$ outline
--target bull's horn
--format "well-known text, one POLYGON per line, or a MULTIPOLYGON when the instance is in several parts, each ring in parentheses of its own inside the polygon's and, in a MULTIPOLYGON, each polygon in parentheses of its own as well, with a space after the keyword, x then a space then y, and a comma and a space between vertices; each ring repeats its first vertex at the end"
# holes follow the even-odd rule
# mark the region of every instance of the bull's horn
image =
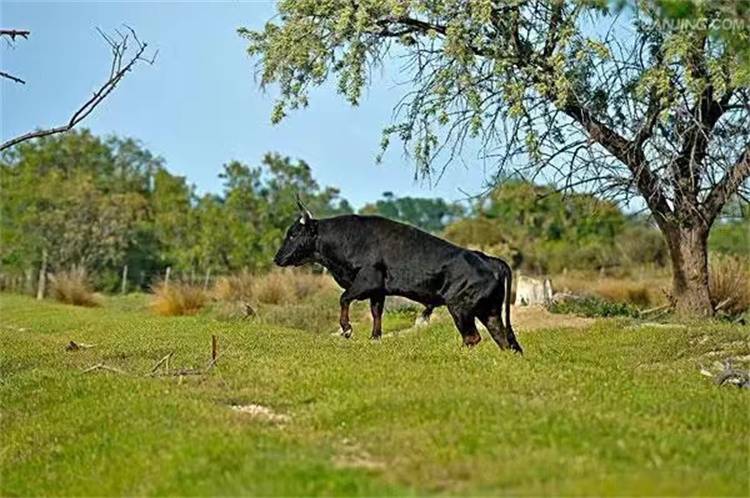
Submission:
POLYGON ((311 213, 304 205, 301 200, 298 193, 297 195, 296 193, 296 202, 302 216, 302 222, 313 218, 312 214, 311 213))

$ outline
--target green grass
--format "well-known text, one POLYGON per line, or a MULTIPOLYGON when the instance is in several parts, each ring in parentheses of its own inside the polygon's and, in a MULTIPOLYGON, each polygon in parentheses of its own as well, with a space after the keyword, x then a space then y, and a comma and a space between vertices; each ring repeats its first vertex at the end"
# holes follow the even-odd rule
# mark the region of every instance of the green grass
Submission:
MULTIPOLYGON (((631 320, 603 320, 586 330, 557 329, 518 333, 525 357, 502 352, 488 339, 472 350, 460 347, 459 334, 445 320, 417 332, 370 342, 365 309, 359 311, 353 340, 273 325, 266 320, 216 320, 211 314, 166 319, 147 314, 136 298, 109 299, 101 309, 85 309, 3 294, 0 304, 0 476, 1 496, 219 496, 548 495, 748 496, 749 393, 732 387, 719 388, 698 373, 698 362, 749 355, 746 328, 707 321, 681 326, 639 326, 631 320), (220 358, 207 375, 153 378, 147 375, 158 360, 174 350, 173 367, 202 367, 208 362, 212 334, 218 336, 220 358), (261 404, 292 418, 282 425, 231 410, 231 404, 261 404), (124 370, 127 375, 100 370, 84 374, 81 370, 100 362, 124 370), (90 349, 66 352, 69 340, 96 345, 90 349)), ((385 332, 404 326, 411 318, 396 314, 386 319, 385 332)))

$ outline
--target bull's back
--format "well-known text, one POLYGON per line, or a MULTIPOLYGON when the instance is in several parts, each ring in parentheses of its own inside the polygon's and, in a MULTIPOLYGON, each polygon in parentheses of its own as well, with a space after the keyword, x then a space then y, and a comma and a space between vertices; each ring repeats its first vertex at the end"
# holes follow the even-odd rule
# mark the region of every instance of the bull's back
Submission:
POLYGON ((464 279, 472 271, 470 259, 476 257, 469 251, 411 226, 374 216, 345 215, 320 221, 329 240, 328 247, 339 254, 354 270, 373 266, 383 270, 386 294, 403 296, 424 303, 443 304, 437 295, 445 294, 452 283, 464 279))

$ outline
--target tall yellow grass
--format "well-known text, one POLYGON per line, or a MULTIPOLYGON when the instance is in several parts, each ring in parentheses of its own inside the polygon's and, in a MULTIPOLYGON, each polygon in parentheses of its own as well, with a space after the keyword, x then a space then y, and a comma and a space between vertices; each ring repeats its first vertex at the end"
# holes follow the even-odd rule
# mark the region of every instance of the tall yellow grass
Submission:
POLYGON ((239 273, 218 278, 212 289, 212 296, 216 299, 221 301, 236 302, 251 302, 254 296, 253 290, 255 277, 248 270, 244 270, 239 273))
POLYGON ((750 309, 750 264, 747 259, 734 256, 712 255, 709 260, 709 283, 712 302, 714 306, 722 306, 718 311, 733 315, 744 313, 750 309))
POLYGON ((95 294, 86 270, 80 266, 67 271, 62 271, 50 276, 50 296, 54 299, 63 303, 90 307, 99 306, 100 302, 96 294, 95 294))
POLYGON ((335 286, 331 279, 327 276, 292 270, 279 270, 260 275, 253 275, 247 272, 219 278, 213 288, 213 297, 221 301, 236 302, 251 302, 257 304, 269 304, 273 305, 294 304, 311 296, 323 292, 334 292, 335 286))
POLYGON ((670 280, 668 270, 662 271, 646 271, 633 274, 613 275, 602 275, 598 272, 574 271, 550 277, 555 291, 569 292, 576 294, 597 296, 613 302, 622 302, 632 304, 642 308, 661 305, 667 302, 666 291, 669 287, 670 280))
POLYGON ((163 316, 193 315, 198 313, 207 302, 207 295, 202 286, 195 285, 185 282, 174 281, 167 284, 164 282, 160 282, 153 287, 153 297, 150 303, 150 308, 156 313, 163 316))

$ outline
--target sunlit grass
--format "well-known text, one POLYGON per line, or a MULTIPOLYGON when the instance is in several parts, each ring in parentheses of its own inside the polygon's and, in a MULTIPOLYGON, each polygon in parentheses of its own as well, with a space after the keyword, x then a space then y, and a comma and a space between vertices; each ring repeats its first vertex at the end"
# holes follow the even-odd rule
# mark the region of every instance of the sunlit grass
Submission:
MULTIPOLYGON (((448 321, 371 343, 366 306, 359 307, 353 340, 310 331, 302 323, 288 329, 262 317, 235 321, 217 320, 210 314, 168 318, 153 315, 132 298, 111 300, 99 309, 77 308, 3 294, 1 302, 0 364, 2 414, 0 464, 0 494, 7 496, 68 496, 177 495, 204 496, 545 495, 725 495, 748 495, 749 393, 732 387, 719 388, 698 373, 698 363, 749 355, 746 329, 715 322, 650 326, 631 320, 606 320, 584 330, 554 329, 519 333, 525 356, 500 352, 488 338, 472 351, 461 347, 458 333, 448 321), (205 367, 210 359, 212 335, 217 336, 219 359, 206 375, 150 377, 149 373, 161 357, 173 352, 170 369, 205 367), (231 406, 253 403, 291 417, 287 423, 276 423, 231 410, 231 406), (100 363, 123 370, 125 374, 100 369, 84 374, 83 369, 100 363), (72 340, 95 346, 69 353, 64 348, 72 340)), ((406 327, 413 317, 388 314, 385 333, 406 327)))

